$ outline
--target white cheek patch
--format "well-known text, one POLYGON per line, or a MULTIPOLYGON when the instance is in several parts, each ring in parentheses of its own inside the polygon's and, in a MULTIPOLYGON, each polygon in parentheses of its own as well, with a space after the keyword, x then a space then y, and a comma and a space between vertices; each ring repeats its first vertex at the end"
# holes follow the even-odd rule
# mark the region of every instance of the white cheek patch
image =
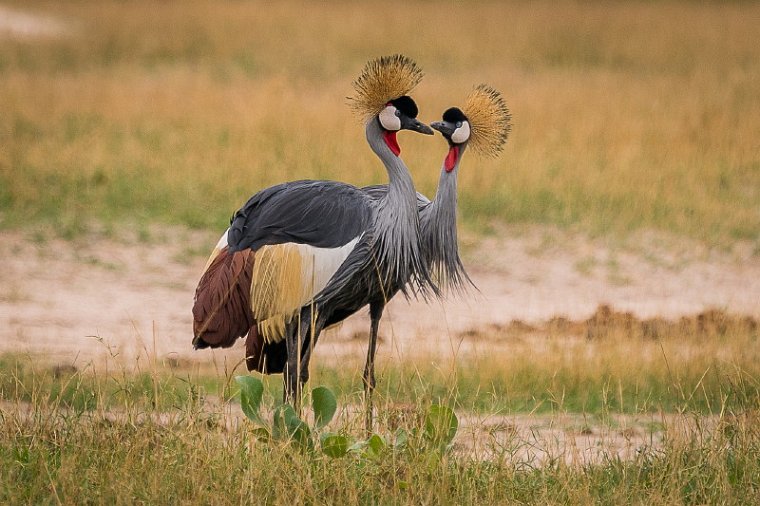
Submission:
POLYGON ((381 124, 386 130, 391 131, 397 131, 401 129, 401 121, 399 117, 395 114, 397 110, 395 106, 389 105, 384 110, 380 112, 379 116, 379 120, 381 124))
POLYGON ((455 143, 460 144, 468 140, 470 136, 470 127, 469 122, 463 121, 461 126, 455 130, 450 139, 455 143))

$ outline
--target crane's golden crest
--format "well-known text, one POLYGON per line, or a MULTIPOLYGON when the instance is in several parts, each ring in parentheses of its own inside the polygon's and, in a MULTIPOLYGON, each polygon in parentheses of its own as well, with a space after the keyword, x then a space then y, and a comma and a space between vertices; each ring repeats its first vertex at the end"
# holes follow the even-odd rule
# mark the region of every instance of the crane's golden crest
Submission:
POLYGON ((463 111, 469 121, 471 128, 469 144, 476 152, 486 156, 495 157, 501 152, 511 130, 511 116, 502 96, 498 91, 487 85, 481 83, 468 95, 463 111))
POLYGON ((380 113, 388 102, 408 94, 420 82, 424 74, 412 59, 400 54, 385 56, 369 61, 365 66, 361 74, 352 84, 356 94, 349 98, 351 109, 366 121, 380 113))

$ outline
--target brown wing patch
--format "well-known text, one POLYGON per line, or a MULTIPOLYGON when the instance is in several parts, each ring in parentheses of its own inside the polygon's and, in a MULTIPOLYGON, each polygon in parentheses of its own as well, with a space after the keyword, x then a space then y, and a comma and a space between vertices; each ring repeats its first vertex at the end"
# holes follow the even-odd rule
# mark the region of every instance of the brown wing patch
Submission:
POLYGON ((194 344, 195 348, 218 347, 231 347, 238 338, 244 336, 255 323, 250 304, 250 289, 255 253, 250 250, 243 250, 230 254, 228 249, 224 248, 210 262, 202 277, 196 290, 193 312, 194 344))

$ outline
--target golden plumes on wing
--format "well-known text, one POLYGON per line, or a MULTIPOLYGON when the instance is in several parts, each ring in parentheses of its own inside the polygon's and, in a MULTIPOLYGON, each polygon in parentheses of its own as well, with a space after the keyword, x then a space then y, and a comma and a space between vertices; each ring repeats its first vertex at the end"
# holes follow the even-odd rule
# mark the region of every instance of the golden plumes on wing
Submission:
POLYGON ((352 84, 356 94, 349 98, 351 109, 366 121, 380 113, 388 102, 395 99, 408 94, 420 82, 424 75, 422 71, 412 59, 400 54, 380 57, 368 62, 360 75, 352 84))
POLYGON ((310 279, 304 279, 302 253, 297 244, 281 244, 264 246, 257 250, 251 285, 251 311, 256 315, 260 334, 268 343, 281 341, 284 337, 286 324, 297 315, 302 305, 306 303, 313 294, 313 287, 310 279))
POLYGON ((485 84, 480 84, 468 95, 463 112, 470 122, 471 131, 469 146, 480 154, 491 157, 495 157, 501 152, 511 130, 511 115, 500 92, 485 84))

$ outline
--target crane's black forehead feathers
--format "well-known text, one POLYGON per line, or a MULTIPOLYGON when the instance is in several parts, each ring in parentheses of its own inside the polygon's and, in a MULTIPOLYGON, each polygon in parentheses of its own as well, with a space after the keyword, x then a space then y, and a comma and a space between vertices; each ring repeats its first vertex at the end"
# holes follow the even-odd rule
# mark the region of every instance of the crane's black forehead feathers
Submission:
POLYGON ((418 108, 415 102, 410 96, 404 95, 389 102, 402 112, 402 113, 411 118, 416 118, 418 114, 418 108))
POLYGON ((451 107, 444 112, 442 119, 447 122, 451 123, 455 123, 459 121, 467 121, 468 119, 460 109, 456 107, 451 107))

